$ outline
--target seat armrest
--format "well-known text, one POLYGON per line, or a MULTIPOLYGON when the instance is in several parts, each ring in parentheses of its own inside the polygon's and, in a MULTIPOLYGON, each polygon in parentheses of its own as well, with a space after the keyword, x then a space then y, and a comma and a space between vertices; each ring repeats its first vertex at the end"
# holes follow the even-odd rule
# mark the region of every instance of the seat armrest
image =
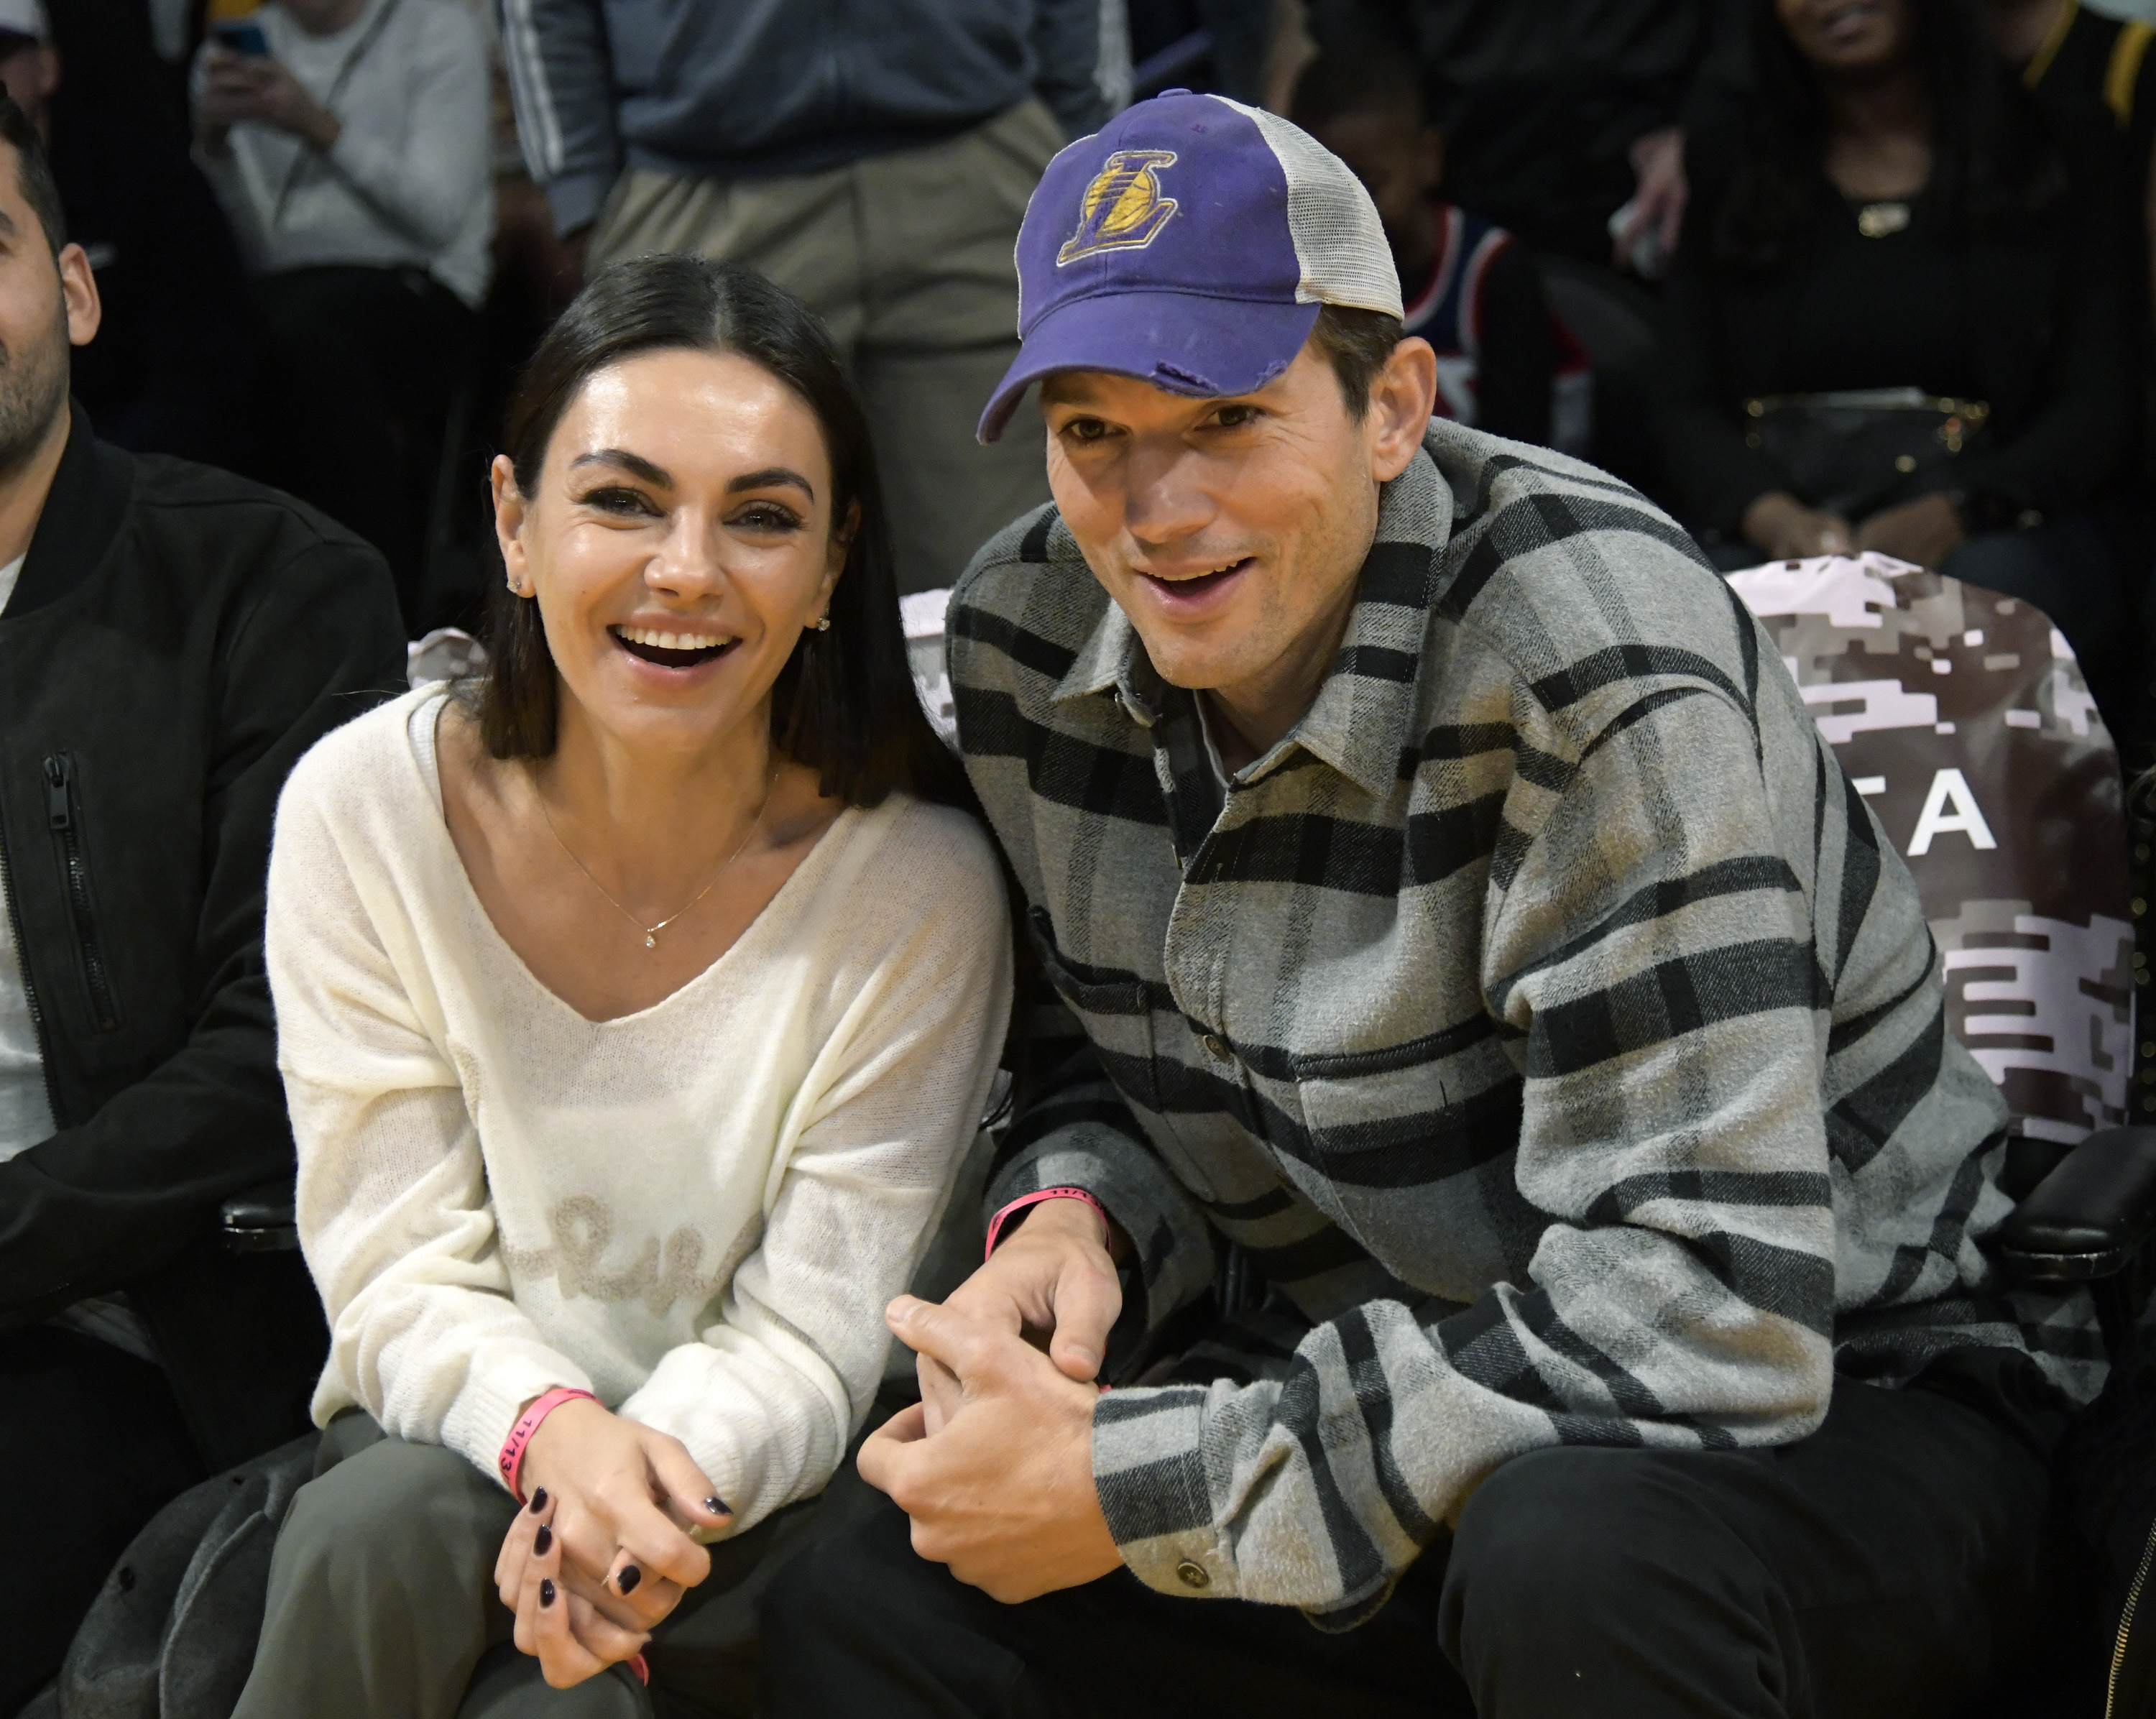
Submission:
POLYGON ((2073 1147, 2009 1216, 1993 1239, 2010 1274, 2025 1281, 2070 1282, 2109 1277, 2123 1270, 2156 1224, 2156 1127, 2123 1126, 2095 1131, 2073 1147))
POLYGON ((266 1183, 228 1198, 222 1208, 221 1233, 226 1250, 236 1253, 259 1253, 295 1250, 300 1246, 295 1219, 294 1185, 290 1180, 266 1183))

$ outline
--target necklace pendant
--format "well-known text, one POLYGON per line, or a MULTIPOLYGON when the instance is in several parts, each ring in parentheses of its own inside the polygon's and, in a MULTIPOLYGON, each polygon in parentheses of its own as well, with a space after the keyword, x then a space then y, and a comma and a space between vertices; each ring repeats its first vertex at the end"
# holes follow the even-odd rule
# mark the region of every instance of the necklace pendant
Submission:
POLYGON ((655 948, 655 934, 647 933, 644 941, 644 946, 648 948, 655 948))

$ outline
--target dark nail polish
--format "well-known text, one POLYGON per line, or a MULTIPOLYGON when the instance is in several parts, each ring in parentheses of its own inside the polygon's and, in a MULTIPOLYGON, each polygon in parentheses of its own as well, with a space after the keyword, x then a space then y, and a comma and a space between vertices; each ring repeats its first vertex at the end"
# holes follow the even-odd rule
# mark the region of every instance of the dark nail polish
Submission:
POLYGON ((543 1578, 540 1585, 540 1603, 542 1608, 549 1607, 553 1604, 556 1595, 556 1585, 551 1578, 543 1578))
POLYGON ((641 1575, 639 1568, 631 1563, 623 1568, 617 1579, 618 1590, 624 1596, 632 1593, 640 1582, 641 1575))
POLYGON ((547 1502, 548 1496, 545 1489, 542 1487, 535 1491, 530 1501, 529 1508, 532 1513, 536 1514, 542 1512, 547 1502))
POLYGON ((543 1557, 550 1552, 552 1544, 553 1537, 550 1526, 543 1525, 537 1529, 534 1542, 534 1554, 543 1557))
POLYGON ((715 1495, 704 1500, 704 1507, 708 1512, 716 1515, 732 1515, 731 1510, 725 1501, 715 1495))

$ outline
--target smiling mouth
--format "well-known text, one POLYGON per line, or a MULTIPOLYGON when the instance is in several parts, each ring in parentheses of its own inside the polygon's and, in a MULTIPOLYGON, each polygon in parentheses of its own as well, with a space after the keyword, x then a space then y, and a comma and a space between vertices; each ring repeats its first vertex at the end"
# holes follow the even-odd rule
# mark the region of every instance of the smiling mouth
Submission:
POLYGON ((1228 565, 1199 575, 1177 578, 1169 578, 1151 574, 1140 574, 1163 592, 1179 598, 1194 598, 1210 591, 1255 564, 1253 557, 1245 557, 1228 565))
POLYGON ((714 634, 614 626, 608 629, 610 635, 629 654, 654 665, 678 669, 693 668, 714 660, 731 651, 740 641, 737 638, 714 634))

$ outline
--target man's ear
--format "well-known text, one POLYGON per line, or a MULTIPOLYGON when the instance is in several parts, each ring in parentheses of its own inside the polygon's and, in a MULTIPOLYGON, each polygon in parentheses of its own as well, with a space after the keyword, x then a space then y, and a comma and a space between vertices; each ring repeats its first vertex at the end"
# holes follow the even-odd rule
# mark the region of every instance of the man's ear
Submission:
POLYGON ((69 244, 62 248, 56 259, 69 344, 77 347, 90 345, 101 325, 101 300, 95 278, 85 251, 80 244, 69 244))
POLYGON ((1428 342, 1419 336, 1408 336, 1397 344, 1383 370, 1372 383, 1369 411, 1365 421, 1373 478, 1382 484, 1404 472, 1419 447, 1436 401, 1435 354, 1428 342))

